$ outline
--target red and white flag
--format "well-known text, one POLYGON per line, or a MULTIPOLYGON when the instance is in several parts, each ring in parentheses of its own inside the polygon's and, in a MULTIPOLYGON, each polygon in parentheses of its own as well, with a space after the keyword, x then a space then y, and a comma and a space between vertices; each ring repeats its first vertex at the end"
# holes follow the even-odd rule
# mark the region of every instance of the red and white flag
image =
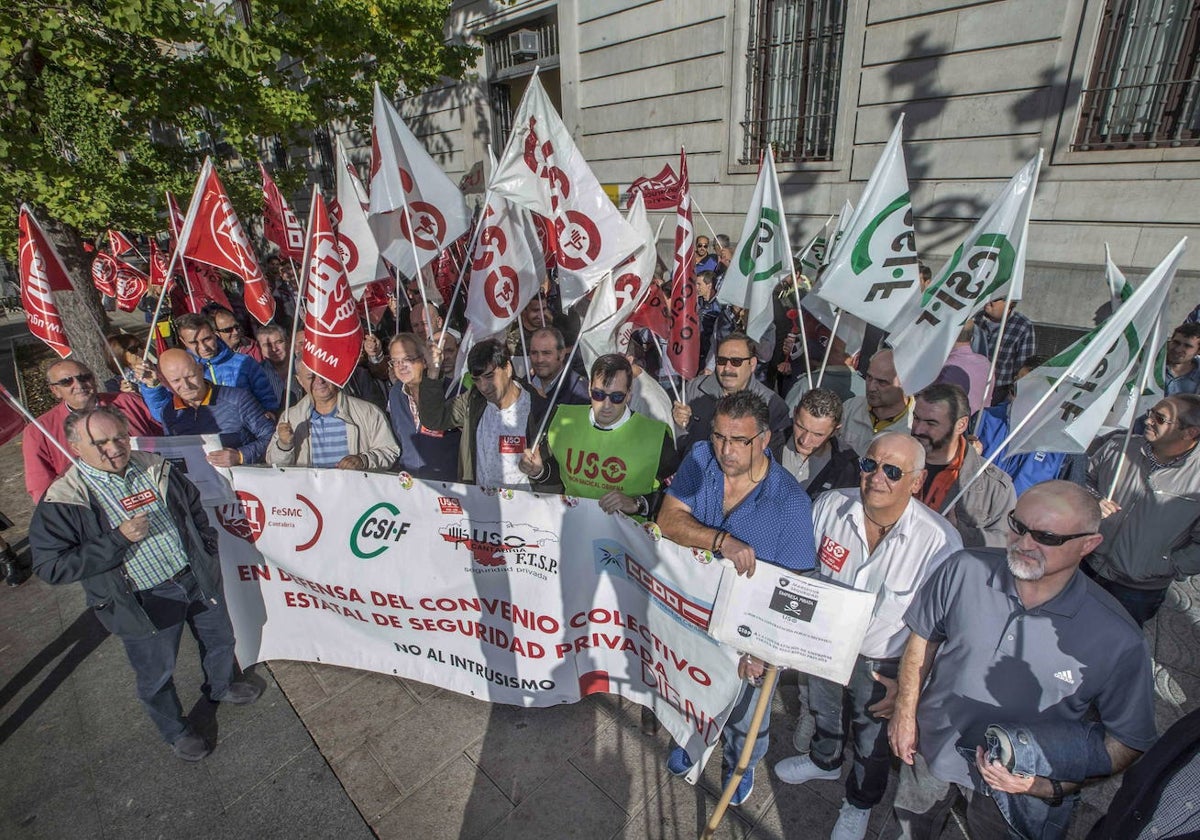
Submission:
POLYGON ((469 229, 471 215, 457 186, 449 179, 407 127, 376 84, 374 95, 374 112, 372 130, 372 155, 370 181, 370 224, 383 257, 407 277, 414 278, 419 268, 425 266, 443 249, 469 229))
POLYGON ((274 317, 275 302, 260 268, 257 257, 210 160, 206 159, 180 233, 180 245, 184 256, 236 274, 243 280, 245 305, 250 314, 263 325, 274 317))
POLYGON ((562 305, 567 308, 597 285, 604 275, 634 252, 642 243, 635 231, 626 223, 582 156, 535 74, 529 83, 514 119, 512 132, 488 188, 517 205, 554 220, 562 305))
POLYGON ((176 199, 170 191, 166 191, 166 196, 168 207, 168 231, 170 239, 171 250, 173 251, 177 246, 179 231, 183 228, 184 216, 180 209, 176 199))
POLYGON ((132 251, 136 251, 136 248, 132 241, 119 232, 113 229, 108 229, 107 233, 109 240, 111 254, 115 256, 119 256, 132 251))
POLYGON ((339 138, 336 148, 337 182, 336 207, 331 207, 331 214, 336 220, 336 236, 349 283, 353 291, 360 296, 367 285, 379 280, 391 280, 388 270, 381 257, 380 250, 369 222, 367 210, 369 205, 366 190, 349 160, 339 138))
POLYGON ((339 387, 344 387, 353 372, 362 349, 363 329, 358 312, 359 306, 352 295, 336 237, 332 231, 325 202, 318 188, 314 186, 308 225, 309 237, 303 260, 307 274, 304 286, 306 306, 304 317, 303 363, 317 374, 339 387))
POLYGON ((125 312, 131 312, 135 310, 151 284, 149 276, 122 260, 116 260, 115 285, 115 295, 117 308, 125 312))
POLYGON ((303 230, 297 218, 261 161, 259 165, 262 178, 262 188, 264 200, 264 236, 278 247, 282 256, 287 259, 298 260, 302 258, 305 244, 303 230))
POLYGON ((110 254, 105 252, 97 252, 90 269, 91 278, 96 289, 103 295, 110 297, 116 297, 116 277, 118 260, 110 254))
POLYGON ((471 258, 466 316, 479 337, 492 336, 504 330, 537 294, 542 276, 540 258, 536 252, 537 235, 528 213, 494 193, 486 206, 478 239, 471 258))
POLYGON ((62 261, 28 207, 22 204, 19 216, 19 275, 21 298, 30 332, 45 343, 63 359, 71 353, 69 341, 53 298, 53 292, 68 292, 74 290, 62 261))
POLYGON ((627 192, 627 209, 632 208, 636 196, 642 195, 647 210, 663 210, 677 207, 680 199, 680 178, 667 163, 658 175, 651 177, 640 177, 631 184, 627 192))
POLYGON ((677 219, 671 302, 672 324, 667 349, 667 356, 673 368, 685 379, 695 378, 699 368, 699 328, 696 290, 694 280, 695 246, 686 158, 685 152, 681 148, 680 169, 680 199, 677 209, 677 219))
MULTIPOLYGON (((232 309, 218 272, 213 266, 184 257, 183 261, 186 285, 176 284, 170 290, 171 312, 176 313, 188 312, 199 313, 208 302, 216 303, 228 310, 232 309)), ((178 237, 184 223, 184 217, 173 194, 168 190, 166 194, 168 209, 168 231, 172 253, 178 246, 178 237)), ((163 258, 160 275, 165 278, 169 262, 163 258)), ((159 281, 155 277, 153 260, 151 266, 152 285, 158 285, 159 281)))
POLYGON ((167 278, 167 261, 165 256, 158 246, 156 241, 151 238, 149 252, 149 277, 150 285, 160 287, 165 285, 167 278))

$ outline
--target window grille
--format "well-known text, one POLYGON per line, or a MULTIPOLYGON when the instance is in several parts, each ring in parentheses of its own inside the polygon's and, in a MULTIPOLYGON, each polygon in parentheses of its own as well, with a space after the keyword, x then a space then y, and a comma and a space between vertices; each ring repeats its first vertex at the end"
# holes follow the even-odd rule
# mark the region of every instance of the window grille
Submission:
POLYGON ((507 81, 514 78, 531 74, 534 66, 539 63, 543 69, 558 66, 559 41, 556 15, 530 21, 528 20, 490 36, 485 40, 485 53, 490 84, 489 93, 493 117, 493 142, 496 149, 503 149, 512 130, 513 110, 510 87, 507 81), (534 32, 537 36, 537 54, 514 53, 509 35, 522 30, 534 32))
POLYGON ((839 96, 845 22, 845 0, 752 0, 747 63, 747 101, 743 131, 742 164, 757 163, 768 144, 773 144, 777 162, 828 160, 832 158, 839 96))
POLYGON ((1107 0, 1088 84, 1083 91, 1081 117, 1072 148, 1079 151, 1200 145, 1200 66, 1197 43, 1200 3, 1195 0, 1107 0))

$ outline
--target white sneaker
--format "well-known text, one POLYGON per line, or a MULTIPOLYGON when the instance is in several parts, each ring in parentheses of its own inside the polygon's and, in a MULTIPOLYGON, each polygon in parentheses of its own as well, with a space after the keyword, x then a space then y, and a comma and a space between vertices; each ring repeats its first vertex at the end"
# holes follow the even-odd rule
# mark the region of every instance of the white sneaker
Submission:
POLYGON ((836 781, 840 776, 840 769, 824 770, 816 766, 806 754, 785 759, 777 763, 774 767, 775 775, 785 783, 798 785, 813 780, 829 780, 836 781))
POLYGON ((830 836, 830 840, 863 840, 867 833, 870 814, 870 809, 860 809, 844 801, 837 820, 830 836))

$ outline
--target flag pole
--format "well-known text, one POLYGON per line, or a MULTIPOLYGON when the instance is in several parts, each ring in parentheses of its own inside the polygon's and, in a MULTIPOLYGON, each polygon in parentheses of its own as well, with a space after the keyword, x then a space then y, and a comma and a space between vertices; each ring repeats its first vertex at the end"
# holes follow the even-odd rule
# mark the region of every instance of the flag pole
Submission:
MULTIPOLYGON (((804 345, 806 370, 809 386, 809 390, 813 390, 813 382, 811 361, 809 357, 806 330, 804 323, 803 312, 800 302, 800 296, 796 268, 797 261, 793 257, 790 245, 790 235, 786 223, 786 219, 782 218, 782 195, 780 191, 781 211, 781 226, 787 258, 791 261, 791 282, 796 301, 797 322, 799 327, 801 340, 804 345)), ((810 245, 805 254, 811 249, 810 245)), ((829 343, 832 344, 832 337, 829 343)))
POLYGON ((1134 417, 1126 428, 1121 449, 1111 483, 1106 494, 1105 499, 1109 501, 1113 499, 1120 476, 1127 460, 1126 455, 1137 415, 1137 402, 1146 388, 1150 373, 1158 356, 1158 345, 1161 337, 1162 309, 1156 319, 1151 342, 1143 348, 1144 357, 1143 368, 1134 402, 1134 417))
POLYGON ((433 334, 431 318, 429 312, 429 306, 421 270, 420 259, 415 240, 415 228, 407 197, 402 188, 401 193, 403 204, 402 212, 403 218, 407 221, 408 235, 414 261, 414 274, 412 278, 416 280, 423 305, 423 312, 427 335, 432 336, 433 334))
MULTIPOLYGON (((207 158, 197 178, 187 213, 184 218, 182 228, 176 232, 176 244, 167 267, 162 291, 151 320, 151 327, 143 354, 143 362, 147 361, 161 311, 162 305, 170 285, 173 280, 174 270, 182 258, 188 243, 198 210, 198 194, 208 172, 212 170, 211 158, 207 158)), ((169 203, 168 212, 168 225, 174 227, 173 212, 169 203)))
POLYGON ((689 183, 689 197, 692 205, 699 213, 709 229, 711 238, 715 242, 718 236, 706 216, 693 197, 690 192, 690 181, 689 183))
POLYGON ((0 394, 9 405, 19 412, 27 422, 37 428, 50 443, 62 453, 73 466, 78 464, 77 459, 28 409, 23 403, 8 390, 6 386, 0 383, 0 394))
MULTIPOLYGON (((461 289, 467 268, 472 259, 478 237, 481 232, 485 214, 493 192, 490 188, 485 192, 483 210, 478 215, 474 230, 471 235, 451 298, 446 308, 446 315, 447 321, 453 309, 454 304, 461 289)), ((439 359, 443 349, 446 331, 444 326, 437 342, 437 352, 439 359)))
MULTIPOLYGON (((1010 283, 1005 300, 1005 307, 997 334, 996 345, 993 352, 983 395, 983 406, 988 407, 994 386, 995 373, 1012 303, 1013 284, 1010 283)), ((977 430, 979 421, 978 414, 974 425, 977 430)))
POLYGON ((843 311, 839 308, 835 317, 833 326, 829 337, 816 383, 816 387, 820 387, 823 380, 823 376, 827 366, 830 353, 842 316, 843 311))

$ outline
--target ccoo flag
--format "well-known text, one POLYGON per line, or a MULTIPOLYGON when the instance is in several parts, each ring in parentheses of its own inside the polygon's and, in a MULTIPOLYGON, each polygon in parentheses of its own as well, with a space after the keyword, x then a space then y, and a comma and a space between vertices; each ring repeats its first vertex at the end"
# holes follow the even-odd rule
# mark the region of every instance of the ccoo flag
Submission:
POLYGON ((757 183, 738 244, 717 295, 719 300, 748 311, 745 331, 752 339, 759 340, 772 325, 774 316, 774 294, 776 282, 781 276, 790 275, 793 270, 781 194, 775 167, 772 149, 768 147, 761 166, 757 183))
POLYGON ((641 245, 638 235, 629 227, 603 189, 577 147, 535 73, 529 83, 513 121, 513 130, 488 185, 490 190, 513 203, 552 220, 556 236, 556 253, 563 308, 567 308, 597 285, 602 277, 641 245))
POLYGON ((886 331, 897 318, 907 303, 919 293, 919 276, 912 208, 901 140, 903 119, 901 115, 870 177, 858 204, 829 255, 828 265, 813 293, 832 305, 886 331))
POLYGON ((1142 349, 1156 353, 1151 344, 1154 334, 1163 335, 1168 293, 1186 245, 1186 238, 1181 240, 1135 291, 1105 322, 1019 381, 1011 415, 1015 421, 1025 418, 1025 424, 1014 433, 1006 448, 1009 454, 1038 451, 1085 452, 1106 420, 1116 401, 1133 386, 1142 349))
POLYGON ((305 245, 303 230, 297 218, 263 164, 259 161, 264 201, 264 234, 267 239, 278 247, 282 256, 287 259, 298 260, 302 258, 305 245))
POLYGON ((62 261, 29 208, 22 204, 19 215, 19 262, 18 266, 21 300, 30 332, 49 346, 62 359, 71 354, 71 348, 52 292, 69 292, 74 290, 62 261))
POLYGON ((894 358, 898 376, 906 393, 915 393, 935 381, 965 323, 988 302, 1008 295, 1014 300, 1022 298, 1028 225, 1042 155, 1040 151, 1008 183, 1000 195, 975 225, 925 292, 892 325, 890 342, 895 349, 894 358))
POLYGON ((314 185, 308 228, 309 236, 303 264, 307 272, 304 288, 305 304, 302 362, 315 373, 339 387, 344 387, 352 374, 358 361, 363 341, 363 327, 358 315, 358 305, 352 296, 336 238, 331 228, 327 208, 318 188, 314 185))

